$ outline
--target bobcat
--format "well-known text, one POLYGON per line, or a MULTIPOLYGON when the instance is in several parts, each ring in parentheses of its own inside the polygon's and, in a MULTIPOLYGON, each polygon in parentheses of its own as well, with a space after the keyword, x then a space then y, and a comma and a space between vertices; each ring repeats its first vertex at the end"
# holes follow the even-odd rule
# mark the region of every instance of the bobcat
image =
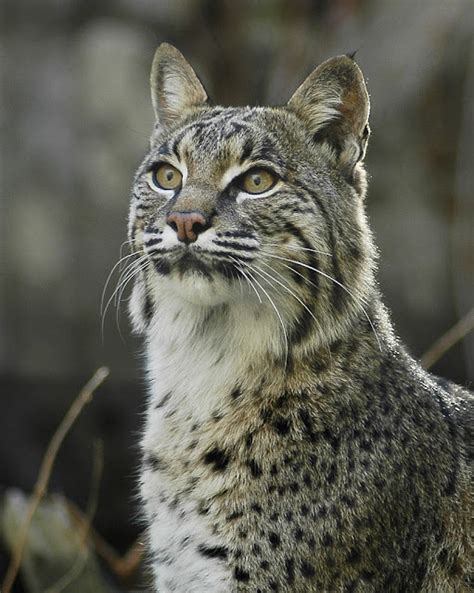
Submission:
POLYGON ((155 54, 151 77, 151 91, 156 120, 150 148, 134 180, 129 229, 136 274, 130 309, 135 330, 145 335, 146 365, 150 387, 140 483, 156 590, 161 593, 266 592, 466 593, 472 590, 471 489, 468 468, 468 431, 473 399, 462 388, 424 372, 395 337, 375 281, 376 252, 364 210, 366 178, 362 163, 369 135, 369 100, 363 75, 351 56, 329 59, 313 71, 283 107, 213 107, 199 79, 178 50, 164 43, 155 54))

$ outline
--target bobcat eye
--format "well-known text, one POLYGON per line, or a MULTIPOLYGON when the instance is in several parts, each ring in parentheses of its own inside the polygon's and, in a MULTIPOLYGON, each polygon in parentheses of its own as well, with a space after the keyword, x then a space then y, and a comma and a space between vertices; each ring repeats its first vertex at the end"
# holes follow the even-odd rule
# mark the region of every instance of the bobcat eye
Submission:
POLYGON ((255 168, 246 173, 241 179, 240 186, 242 190, 249 194, 259 194, 269 190, 274 186, 277 181, 277 176, 265 168, 255 168))
POLYGON ((180 188, 182 181, 182 174, 177 168, 167 163, 162 163, 157 165, 154 169, 149 172, 149 182, 153 189, 174 190, 180 188))

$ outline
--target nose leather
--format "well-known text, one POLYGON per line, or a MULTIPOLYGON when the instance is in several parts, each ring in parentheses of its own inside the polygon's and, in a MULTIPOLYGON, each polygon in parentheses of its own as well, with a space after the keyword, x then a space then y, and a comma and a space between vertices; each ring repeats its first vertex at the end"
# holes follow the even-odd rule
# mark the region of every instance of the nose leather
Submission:
POLYGON ((209 227, 209 221, 203 213, 195 211, 189 212, 180 212, 174 211, 169 213, 166 219, 167 224, 171 226, 176 231, 178 240, 185 243, 196 242, 198 235, 209 227))

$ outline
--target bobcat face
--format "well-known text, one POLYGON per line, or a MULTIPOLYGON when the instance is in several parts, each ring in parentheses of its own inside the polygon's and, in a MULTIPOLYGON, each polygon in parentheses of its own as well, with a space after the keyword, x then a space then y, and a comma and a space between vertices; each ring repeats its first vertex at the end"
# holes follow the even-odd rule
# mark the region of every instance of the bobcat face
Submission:
MULTIPOLYGON (((343 56, 322 64, 298 89, 286 107, 231 108, 209 107, 204 89, 191 68, 177 50, 165 45, 158 50, 152 73, 152 96, 157 118, 150 151, 136 174, 130 220, 130 237, 142 263, 133 301, 150 316, 164 293, 192 303, 211 306, 242 301, 274 309, 276 319, 295 343, 316 331, 326 338, 337 335, 337 328, 359 310, 373 282, 372 248, 363 211, 365 180, 361 162, 367 140, 368 99, 361 72, 351 59, 343 56)), ((147 320, 135 314, 142 328, 147 320)))

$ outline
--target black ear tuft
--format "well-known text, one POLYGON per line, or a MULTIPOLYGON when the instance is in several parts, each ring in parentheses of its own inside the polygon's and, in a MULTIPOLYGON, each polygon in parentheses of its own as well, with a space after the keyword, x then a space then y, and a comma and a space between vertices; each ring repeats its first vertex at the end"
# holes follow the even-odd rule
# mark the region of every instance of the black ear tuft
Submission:
POLYGON ((351 52, 346 53, 346 56, 352 60, 355 61, 355 57, 358 52, 359 52, 360 48, 356 49, 351 52))

